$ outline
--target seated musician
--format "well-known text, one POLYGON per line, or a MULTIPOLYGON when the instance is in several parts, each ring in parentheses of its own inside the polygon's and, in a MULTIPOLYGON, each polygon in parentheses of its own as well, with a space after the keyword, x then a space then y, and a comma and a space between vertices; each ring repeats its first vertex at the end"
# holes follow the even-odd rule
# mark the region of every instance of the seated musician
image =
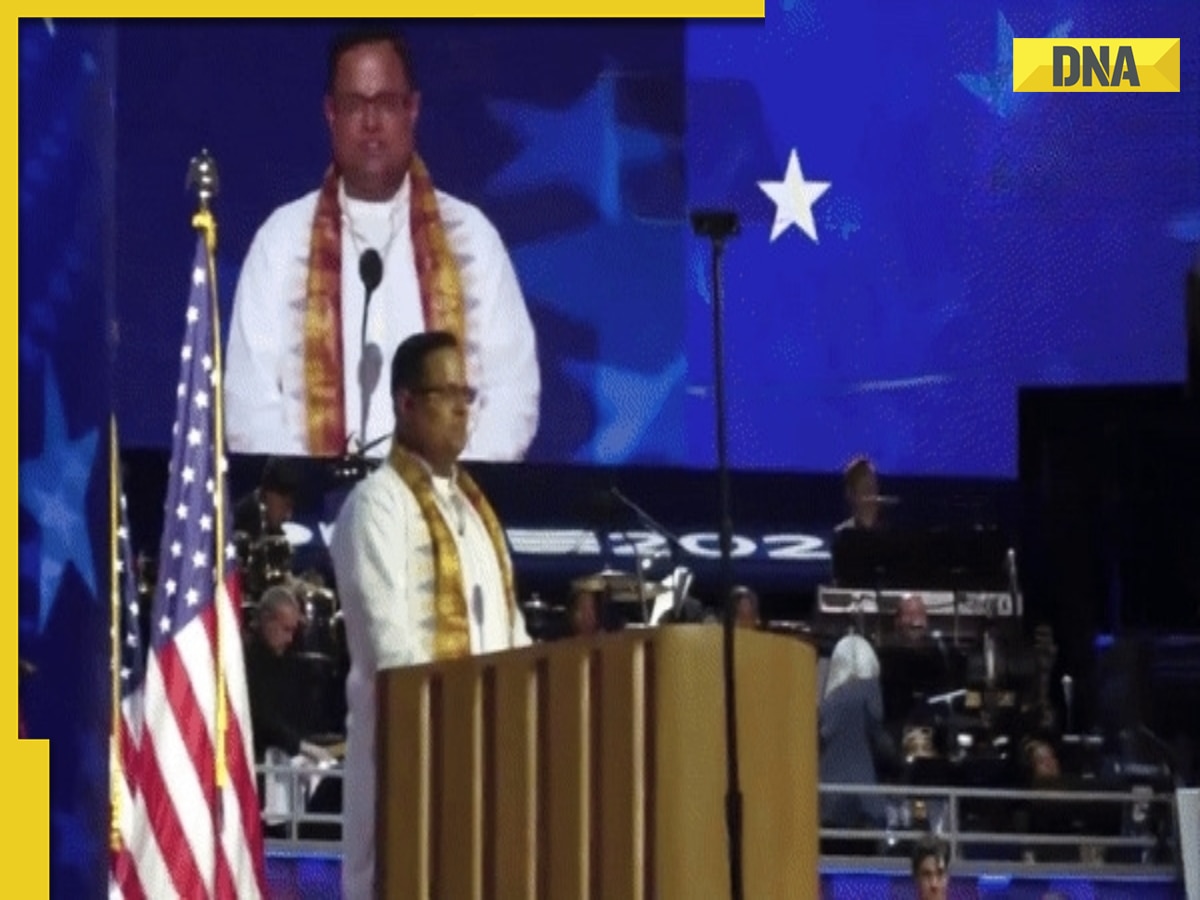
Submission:
POLYGON ((877 473, 874 465, 867 456, 858 456, 847 465, 843 473, 846 501, 851 516, 836 527, 837 531, 848 529, 874 529, 880 526, 880 487, 877 473))
POLYGON ((897 607, 895 615, 895 632, 901 643, 910 644, 920 644, 929 636, 928 617, 924 600, 920 594, 908 593, 902 596, 897 607))
POLYGON ((590 637, 603 631, 603 621, 604 599, 602 592, 583 582, 572 586, 568 608, 569 636, 590 637))
POLYGON ((253 728, 256 758, 261 760, 269 748, 277 748, 290 757, 301 753, 318 762, 333 758, 327 751, 302 739, 301 714, 296 700, 298 671, 289 652, 302 622, 301 606, 291 588, 277 584, 266 591, 259 604, 256 624, 245 647, 245 667, 253 728))
POLYGON ((761 627, 760 603, 757 593, 750 587, 740 584, 733 589, 732 594, 735 605, 734 622, 738 627, 756 628, 761 627))
MULTIPOLYGON (((313 762, 331 762, 334 758, 326 749, 303 739, 300 682, 300 672, 289 651, 302 621, 300 604, 289 586, 278 585, 268 588, 260 601, 255 625, 244 648, 245 669, 253 732, 256 763, 285 764, 295 756, 303 756, 313 762)), ((285 815, 290 806, 290 785, 286 776, 269 776, 259 786, 268 818, 285 815)))
MULTIPOLYGON (((1014 814, 1014 827, 1018 832, 1061 836, 1088 832, 1095 833, 1091 820, 1096 818, 1088 805, 1077 802, 1041 800, 1035 798, 1018 806, 1014 814)), ((1044 737, 1031 737, 1022 742, 1021 761, 1026 786, 1033 791, 1058 791, 1079 789, 1079 778, 1064 777, 1055 746, 1044 737)), ((1103 861, 1103 851, 1089 845, 1030 845, 1023 848, 1022 857, 1025 862, 1071 862, 1079 860, 1092 863, 1103 861)), ((1119 808, 1114 805, 1109 808, 1119 816, 1119 808)))
POLYGON ((294 509, 294 501, 299 485, 299 478, 292 465, 285 459, 273 457, 266 463, 257 488, 237 502, 234 512, 234 530, 244 534, 253 541, 266 536, 284 535, 283 525, 291 519, 294 509))

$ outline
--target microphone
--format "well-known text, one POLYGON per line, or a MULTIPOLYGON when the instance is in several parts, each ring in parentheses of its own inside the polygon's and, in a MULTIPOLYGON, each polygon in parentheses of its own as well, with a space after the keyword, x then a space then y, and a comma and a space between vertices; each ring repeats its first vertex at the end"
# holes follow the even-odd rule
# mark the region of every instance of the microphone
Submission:
POLYGON ((377 344, 367 344, 367 326, 369 305, 373 292, 378 288, 383 276, 383 264, 379 253, 373 248, 369 248, 361 254, 359 262, 359 274, 365 291, 360 336, 360 355, 358 374, 361 402, 361 428, 359 434, 359 453, 365 453, 368 415, 371 396, 378 384, 382 370, 382 353, 377 344))
POLYGON ((1068 674, 1064 674, 1061 679, 1061 684, 1064 701, 1066 708, 1066 733, 1072 733, 1073 725, 1073 678, 1068 674))
POLYGON ((369 248, 360 256, 359 267, 360 278, 365 288, 368 303, 371 295, 381 282, 383 274, 382 260, 379 253, 374 248, 369 248))

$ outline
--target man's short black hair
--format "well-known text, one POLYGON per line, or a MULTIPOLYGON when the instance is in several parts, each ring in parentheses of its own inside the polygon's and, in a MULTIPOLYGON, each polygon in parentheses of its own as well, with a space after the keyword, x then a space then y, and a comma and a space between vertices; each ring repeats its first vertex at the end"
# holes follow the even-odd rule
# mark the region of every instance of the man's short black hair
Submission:
POLYGON ((361 25, 355 28, 338 33, 330 42, 328 51, 326 93, 331 95, 334 89, 338 65, 342 56, 354 48, 368 44, 385 43, 391 45, 401 62, 410 89, 414 91, 419 89, 412 57, 407 42, 397 31, 385 25, 361 25))
POLYGON ((874 472, 875 468, 870 458, 864 455, 860 455, 851 460, 844 469, 843 474, 844 481, 847 488, 851 488, 858 483, 869 474, 874 472))
POLYGON ((261 489, 288 497, 295 497, 300 485, 300 475, 293 463, 286 459, 278 457, 273 457, 267 460, 261 477, 260 484, 261 489))
POLYGON ((948 849, 946 843, 938 837, 932 835, 928 835, 921 838, 915 843, 911 858, 912 876, 916 877, 923 862, 928 858, 933 858, 942 864, 943 868, 948 868, 948 849))
POLYGON ((425 364, 428 357, 436 351, 449 348, 456 349, 459 345, 455 336, 449 331, 427 331, 413 334, 399 345, 394 355, 391 370, 391 392, 393 397, 402 389, 412 391, 422 387, 425 374, 425 364))

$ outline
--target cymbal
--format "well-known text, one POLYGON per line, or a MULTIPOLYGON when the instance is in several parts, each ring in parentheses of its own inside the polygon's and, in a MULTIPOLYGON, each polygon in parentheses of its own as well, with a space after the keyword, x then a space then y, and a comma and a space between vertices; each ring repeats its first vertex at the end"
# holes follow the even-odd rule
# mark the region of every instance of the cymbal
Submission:
POLYGON ((606 598, 616 602, 640 602, 651 599, 663 591, 664 587, 658 582, 643 579, 640 585, 637 574, 608 569, 601 572, 575 579, 571 583, 572 591, 584 591, 604 594, 606 598))
POLYGON ((295 585, 297 591, 303 595, 302 599, 313 602, 318 601, 324 601, 331 606, 336 606, 336 596, 333 591, 326 587, 314 585, 299 578, 295 585))

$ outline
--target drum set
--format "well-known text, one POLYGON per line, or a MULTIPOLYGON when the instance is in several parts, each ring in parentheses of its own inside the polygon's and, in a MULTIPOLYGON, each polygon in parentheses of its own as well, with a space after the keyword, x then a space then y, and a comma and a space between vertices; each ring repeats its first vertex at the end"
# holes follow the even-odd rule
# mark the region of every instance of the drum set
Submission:
POLYGON ((678 606, 676 598, 685 596, 691 581, 691 574, 685 570, 677 570, 665 579, 651 579, 642 574, 609 568, 597 572, 586 574, 571 580, 565 601, 556 602, 544 600, 538 592, 522 603, 527 631, 534 640, 544 641, 629 628, 646 628, 669 620, 678 606))
POLYGON ((345 652, 342 616, 336 594, 326 586, 323 576, 315 570, 293 575, 294 557, 292 546, 284 535, 266 535, 255 540, 242 531, 234 534, 234 542, 242 578, 244 625, 252 625, 262 595, 271 587, 281 585, 290 589, 300 605, 303 628, 297 639, 296 649, 306 652, 336 654, 345 652))

